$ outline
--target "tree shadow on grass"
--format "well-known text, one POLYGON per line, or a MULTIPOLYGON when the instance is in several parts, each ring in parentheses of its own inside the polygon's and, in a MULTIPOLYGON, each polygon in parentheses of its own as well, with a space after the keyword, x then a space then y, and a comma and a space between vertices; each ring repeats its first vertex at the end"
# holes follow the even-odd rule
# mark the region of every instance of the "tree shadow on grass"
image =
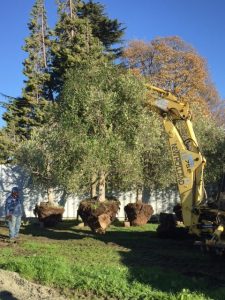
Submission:
MULTIPOLYGON (((100 240, 111 246, 119 247, 118 250, 120 254, 122 263, 129 268, 129 280, 131 283, 137 281, 143 284, 149 285, 153 288, 163 292, 170 292, 174 294, 181 292, 184 288, 194 292, 203 293, 204 295, 216 300, 225 299, 225 270, 222 266, 224 265, 225 258, 216 256, 212 256, 208 253, 202 253, 199 248, 194 246, 194 240, 191 238, 182 240, 162 239, 157 237, 156 232, 152 231, 136 232, 138 231, 109 231, 104 235, 93 235, 93 238, 100 240), (130 251, 123 251, 126 249, 130 249, 130 251)), ((79 234, 82 230, 74 229, 75 233, 79 234)))
POLYGON ((77 234, 71 231, 64 225, 57 226, 53 228, 41 228, 39 223, 32 223, 34 224, 25 225, 27 226, 21 228, 20 233, 24 234, 25 235, 30 235, 34 237, 45 237, 49 239, 58 240, 72 240, 81 239, 85 236, 81 233, 77 234))
POLYGON ((162 239, 158 238, 155 231, 142 231, 131 228, 126 230, 121 228, 118 230, 114 229, 107 231, 105 235, 101 235, 93 234, 88 228, 80 229, 71 223, 62 222, 55 228, 40 228, 38 224, 31 224, 21 229, 21 233, 38 237, 44 237, 55 240, 78 240, 86 237, 90 237, 103 242, 110 247, 114 247, 120 253, 121 261, 129 270, 129 279, 130 283, 137 282, 150 286, 159 291, 176 294, 185 289, 195 292, 202 293, 207 297, 217 300, 225 299, 225 270, 223 267, 225 258, 223 258, 202 253, 199 248, 194 247, 194 240, 190 238, 183 240, 162 239))

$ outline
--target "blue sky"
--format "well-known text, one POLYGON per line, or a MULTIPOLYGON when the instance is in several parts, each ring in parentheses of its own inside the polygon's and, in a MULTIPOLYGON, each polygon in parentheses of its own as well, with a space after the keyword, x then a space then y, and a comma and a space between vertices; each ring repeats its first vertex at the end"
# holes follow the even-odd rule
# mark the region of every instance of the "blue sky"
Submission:
MULTIPOLYGON (((206 59, 211 77, 219 92, 222 98, 225 98, 225 78, 224 74, 225 66, 225 20, 224 16, 225 8, 225 0, 219 0, 131 0, 97 0, 106 6, 106 11, 111 18, 117 18, 127 28, 124 42, 134 39, 142 39, 148 41, 158 36, 162 37, 175 35, 179 36, 194 47, 200 55, 206 59)), ((22 63, 26 55, 22 49, 25 37, 28 35, 27 24, 29 16, 34 0, 11 0, 9 1, 0 1, 0 24, 1 36, 0 59, 0 92, 12 96, 20 96, 23 85, 22 63)), ((56 6, 54 0, 46 0, 46 6, 48 13, 49 25, 53 26, 56 19, 56 6)), ((4 124, 0 118, 0 127, 4 124)), ((0 117, 3 110, 0 108, 0 117)))

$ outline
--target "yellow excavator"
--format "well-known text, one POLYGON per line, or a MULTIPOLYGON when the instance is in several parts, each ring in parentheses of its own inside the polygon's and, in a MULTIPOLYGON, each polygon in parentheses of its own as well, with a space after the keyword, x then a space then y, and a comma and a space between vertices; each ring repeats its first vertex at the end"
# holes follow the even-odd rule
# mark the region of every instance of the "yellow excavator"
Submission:
POLYGON ((193 129, 189 104, 178 100, 176 96, 162 89, 147 84, 148 94, 148 100, 147 104, 160 114, 163 119, 163 124, 168 137, 174 165, 176 173, 177 183, 180 196, 180 207, 183 224, 190 234, 194 234, 200 238, 199 244, 210 250, 214 249, 221 255, 225 250, 225 237, 223 237, 225 226, 225 211, 213 208, 208 204, 204 184, 204 180, 203 176, 206 160, 200 151, 197 139, 193 129))

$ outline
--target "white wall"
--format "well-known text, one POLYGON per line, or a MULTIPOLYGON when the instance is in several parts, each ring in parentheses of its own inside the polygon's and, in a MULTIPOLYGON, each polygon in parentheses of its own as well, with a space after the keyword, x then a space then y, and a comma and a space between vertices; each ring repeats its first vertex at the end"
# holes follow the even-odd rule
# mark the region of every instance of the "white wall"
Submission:
MULTIPOLYGON (((13 186, 18 186, 21 191, 21 196, 24 202, 25 212, 27 217, 34 217, 33 210, 36 204, 40 203, 42 201, 47 201, 47 197, 46 193, 41 190, 33 189, 28 188, 29 184, 29 177, 17 166, 12 166, 0 165, 0 217, 4 217, 4 210, 5 200, 10 193, 13 186)), ((154 210, 154 214, 158 214, 161 212, 172 212, 172 209, 175 203, 179 202, 179 197, 176 190, 170 189, 166 189, 161 191, 151 191, 145 190, 143 194, 143 202, 151 204, 154 210)), ((63 215, 64 218, 77 218, 77 211, 79 204, 79 202, 83 199, 76 196, 70 196, 66 198, 62 194, 56 193, 56 201, 60 202, 61 201, 65 201, 65 211, 63 215)), ((124 213, 124 206, 135 201, 136 196, 134 192, 129 192, 113 195, 121 202, 121 206, 117 217, 121 220, 123 220, 125 216, 124 213)))

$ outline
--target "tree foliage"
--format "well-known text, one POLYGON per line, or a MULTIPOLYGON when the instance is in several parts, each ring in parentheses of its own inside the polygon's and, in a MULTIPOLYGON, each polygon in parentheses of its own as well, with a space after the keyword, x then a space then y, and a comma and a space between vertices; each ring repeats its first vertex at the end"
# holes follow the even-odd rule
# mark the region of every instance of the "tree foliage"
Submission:
MULTIPOLYGON (((168 150, 160 121, 156 115, 143 108, 143 104, 146 94, 144 83, 131 74, 125 72, 109 64, 101 64, 91 65, 87 63, 78 65, 68 72, 64 87, 60 95, 52 123, 52 129, 47 129, 40 134, 34 135, 32 140, 23 144, 20 149, 19 160, 24 165, 28 164, 28 169, 40 174, 45 174, 40 168, 48 166, 46 156, 51 163, 51 167, 47 170, 51 171, 51 176, 58 185, 71 192, 89 192, 93 186, 97 186, 98 197, 104 200, 106 191, 122 191, 139 188, 145 185, 152 187, 156 185, 168 185, 171 181, 170 171, 171 161, 167 156, 168 150), (24 157, 29 157, 29 162, 20 159, 24 157), (35 155, 28 154, 30 148, 35 155), (46 146, 40 149, 41 145, 46 146)), ((39 182, 43 182, 42 177, 39 182)))
POLYGON ((125 65, 129 68, 138 71, 145 76, 150 83, 166 90, 170 91, 177 96, 188 102, 196 102, 202 105, 202 109, 207 112, 208 108, 208 104, 212 106, 219 102, 219 97, 217 92, 210 79, 205 60, 189 45, 180 38, 175 36, 176 37, 157 38, 149 42, 139 41, 131 41, 128 46, 124 51, 123 55, 125 65))
POLYGON ((193 120, 201 151, 206 158, 207 162, 206 164, 205 177, 206 182, 209 183, 217 182, 221 176, 224 171, 225 163, 225 154, 224 150, 225 144, 225 129, 217 124, 217 123, 213 117, 208 117, 206 118, 202 117, 201 113, 196 105, 192 108, 199 114, 195 114, 195 118, 193 120))
POLYGON ((118 45, 121 41, 121 39, 124 34, 125 29, 120 22, 116 19, 111 19, 106 15, 104 5, 98 2, 96 3, 90 0, 79 7, 78 8, 78 14, 80 18, 88 18, 92 28, 92 34, 96 37, 101 41, 104 46, 106 51, 110 53, 114 53, 117 57, 121 55, 122 47, 117 48, 113 45, 117 44, 118 45))
POLYGON ((53 188, 59 191, 63 191, 63 185, 61 181, 57 181, 60 179, 57 175, 59 171, 56 157, 58 156, 55 154, 60 152, 60 148, 62 145, 57 138, 57 134, 58 132, 54 126, 45 125, 34 129, 29 140, 25 140, 21 142, 14 153, 16 162, 19 164, 30 177, 29 184, 37 188, 41 188, 43 192, 47 193, 49 202, 54 202, 54 195, 53 188))
POLYGON ((124 179, 131 170, 135 178, 135 172, 139 172, 138 158, 135 162, 135 140, 140 121, 141 111, 141 107, 139 103, 143 90, 140 83, 131 76, 118 72, 116 68, 103 64, 99 66, 86 65, 83 67, 74 69, 69 75, 60 98, 59 111, 60 119, 60 123, 65 132, 70 132, 71 138, 68 140, 73 143, 73 147, 69 147, 71 152, 66 152, 66 156, 69 160, 68 167, 77 170, 82 170, 82 184, 87 187, 91 185, 92 178, 96 177, 100 180, 101 175, 104 179, 123 174, 124 179), (80 162, 71 165, 70 160, 80 162))
POLYGON ((16 98, 8 107, 8 109, 3 118, 7 123, 7 130, 9 131, 13 128, 18 140, 30 137, 31 130, 35 127, 43 124, 46 119, 47 101, 45 91, 45 86, 50 79, 48 67, 49 63, 49 49, 50 45, 49 32, 47 25, 47 19, 43 0, 36 0, 31 13, 31 18, 28 24, 30 35, 25 41, 25 46, 22 48, 28 53, 28 57, 24 60, 24 75, 26 76, 25 85, 21 97, 16 98))
POLYGON ((54 34, 54 40, 51 49, 52 60, 51 75, 51 88, 54 94, 58 95, 63 85, 65 79, 65 75, 69 69, 74 67, 78 63, 83 61, 100 60, 103 58, 103 48, 99 39, 93 36, 91 24, 87 18, 78 18, 78 7, 83 4, 79 1, 64 1, 60 0, 58 3, 58 21, 55 27, 54 34))
POLYGON ((23 49, 27 52, 28 56, 24 61, 25 86, 22 92, 22 96, 16 98, 8 105, 7 110, 3 117, 7 124, 7 132, 16 135, 16 140, 29 139, 32 129, 43 124, 48 118, 49 102, 54 101, 60 90, 64 81, 64 76, 68 69, 72 67, 77 63, 86 60, 94 61, 103 59, 103 52, 110 50, 111 45, 118 42, 123 33, 120 23, 116 20, 112 20, 108 18, 104 11, 104 7, 99 3, 95 3, 91 1, 87 3, 79 0, 58 0, 58 21, 54 30, 50 31, 47 25, 47 19, 44 4, 44 0, 36 0, 31 11, 31 17, 28 26, 30 34, 26 39, 23 49), (100 41, 103 41, 104 47, 100 41))
POLYGON ((5 129, 1 129, 0 132, 0 164, 5 164, 11 162, 12 158, 14 154, 15 148, 15 144, 12 136, 10 137, 6 131, 5 129))

